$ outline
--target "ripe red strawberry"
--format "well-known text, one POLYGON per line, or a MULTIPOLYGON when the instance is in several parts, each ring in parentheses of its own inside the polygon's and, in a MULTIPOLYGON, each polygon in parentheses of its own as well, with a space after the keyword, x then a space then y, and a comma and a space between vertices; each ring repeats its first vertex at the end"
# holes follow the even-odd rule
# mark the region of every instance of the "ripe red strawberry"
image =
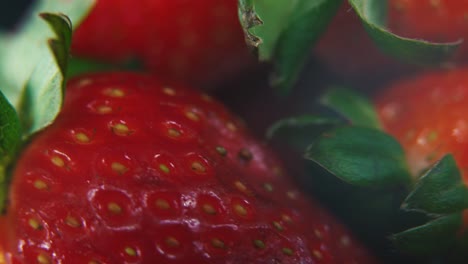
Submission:
MULTIPOLYGON (((466 23, 466 14, 468 10, 468 1, 441 0, 388 0, 388 26, 389 30, 401 36, 437 42, 451 42, 468 37, 468 23, 466 23)), ((326 62, 334 71, 354 74, 368 75, 382 68, 389 72, 393 70, 391 66, 396 64, 391 59, 379 52, 366 33, 359 19, 348 3, 345 3, 318 45, 316 52, 317 56, 326 62)), ((468 57, 468 45, 463 43, 454 61, 466 61, 468 57)))
POLYGON ((196 1, 188 0, 173 0, 169 1, 153 0, 99 0, 89 16, 77 30, 73 37, 72 52, 75 56, 101 60, 111 62, 123 62, 133 59, 139 60, 149 70, 156 73, 160 76, 202 84, 211 84, 227 77, 232 77, 248 64, 251 59, 245 43, 242 29, 238 20, 236 0, 219 1, 215 0, 196 1))
MULTIPOLYGON (((443 72, 433 72, 408 80, 397 82, 384 90, 376 99, 377 110, 385 130, 398 139, 405 149, 411 170, 413 175, 418 175, 433 163, 445 154, 450 153, 454 154, 460 168, 464 170, 468 164, 468 156, 466 150, 468 146, 468 91, 467 87, 468 77, 466 68, 443 72)), ((465 175, 465 180, 468 184, 468 175, 465 175)))
MULTIPOLYGON (((418 177, 442 157, 449 153, 453 154, 465 185, 468 185, 468 175, 466 170, 468 166, 468 86, 468 68, 455 70, 438 72, 430 72, 412 79, 396 82, 379 94, 376 100, 377 110, 385 131, 395 137, 403 146, 412 175, 418 177)), ((467 216, 464 224, 468 226, 468 218, 467 216)))
POLYGON ((6 216, 1 219, 1 247, 6 263, 369 263, 375 262, 348 231, 316 204, 307 200, 288 179, 280 164, 266 148, 250 136, 242 123, 217 102, 208 96, 183 87, 166 85, 151 77, 128 73, 108 73, 91 75, 71 80, 68 84, 64 108, 54 124, 35 137, 22 154, 14 169, 6 216))

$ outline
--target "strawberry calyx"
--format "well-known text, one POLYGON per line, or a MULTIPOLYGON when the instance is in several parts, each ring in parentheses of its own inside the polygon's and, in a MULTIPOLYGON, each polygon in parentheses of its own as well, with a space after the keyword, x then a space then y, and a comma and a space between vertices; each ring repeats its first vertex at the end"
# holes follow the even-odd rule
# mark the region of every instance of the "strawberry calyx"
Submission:
POLYGON ((282 140, 304 154, 305 159, 312 162, 307 164, 308 171, 307 178, 303 179, 305 184, 339 215, 347 221, 366 240, 375 242, 391 233, 392 246, 407 254, 424 257, 448 254, 455 247, 460 247, 467 234, 463 219, 468 209, 468 186, 464 183, 459 169, 452 155, 448 154, 430 167, 421 175, 412 175, 409 169, 403 148, 397 140, 382 130, 373 106, 366 98, 350 90, 339 88, 327 90, 318 102, 326 109, 317 115, 307 115, 280 120, 269 129, 268 137, 282 140), (346 198, 337 200, 335 195, 330 195, 328 190, 333 190, 346 198))
POLYGON ((78 24, 94 4, 92 0, 84 1, 38 1, 31 11, 32 15, 26 20, 18 31, 11 35, 1 35, 0 40, 0 85, 2 89, 0 93, 0 198, 0 212, 4 212, 10 177, 10 170, 16 161, 19 151, 32 135, 50 125, 58 114, 61 108, 63 100, 63 92, 66 81, 66 73, 68 68, 72 31, 72 23, 78 24))
MULTIPOLYGON (((260 0, 239 0, 239 17, 244 30, 247 41, 257 52, 260 61, 272 63, 274 67, 271 80, 272 84, 279 92, 284 94, 291 90, 296 82, 311 48, 325 31, 338 10, 343 0, 323 0, 315 1, 301 0, 292 2, 287 0, 264 1, 260 0)), ((423 66, 432 66, 439 67, 451 61, 463 41, 445 42, 435 42, 414 38, 405 37, 391 32, 387 26, 387 1, 375 0, 370 1, 360 0, 348 0, 352 8, 351 12, 356 12, 362 22, 363 27, 379 49, 391 56, 405 63, 423 66)))

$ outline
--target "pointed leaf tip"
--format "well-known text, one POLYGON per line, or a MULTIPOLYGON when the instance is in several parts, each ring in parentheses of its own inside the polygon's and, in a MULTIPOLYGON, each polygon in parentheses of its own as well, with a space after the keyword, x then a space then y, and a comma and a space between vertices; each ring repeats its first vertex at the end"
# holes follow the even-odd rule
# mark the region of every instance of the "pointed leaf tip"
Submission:
POLYGON ((464 182, 453 156, 449 154, 445 156, 422 176, 412 192, 408 196, 405 200, 402 206, 403 209, 408 210, 421 211, 430 214, 446 214, 458 212, 468 208, 468 188, 464 182))
POLYGON ((414 255, 425 255, 425 256, 438 254, 446 251, 453 247, 457 242, 457 234, 462 224, 462 217, 461 213, 456 213, 437 218, 423 225, 412 228, 396 234, 392 235, 391 239, 397 248, 407 253, 414 255))

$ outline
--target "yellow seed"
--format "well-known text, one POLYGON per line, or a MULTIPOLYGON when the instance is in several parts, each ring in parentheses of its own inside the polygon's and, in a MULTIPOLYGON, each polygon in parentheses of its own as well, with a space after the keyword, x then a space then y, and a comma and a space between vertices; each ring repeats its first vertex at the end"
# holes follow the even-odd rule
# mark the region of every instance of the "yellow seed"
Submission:
POLYGON ((170 205, 166 200, 162 199, 158 199, 155 201, 155 205, 160 209, 166 210, 170 208, 170 205))
POLYGON ((187 118, 193 121, 199 121, 199 116, 195 113, 191 111, 187 111, 185 114, 187 118))
POLYGON ((118 162, 113 162, 111 165, 111 169, 118 174, 121 175, 128 171, 128 168, 124 165, 118 162))
POLYGON ((181 132, 178 130, 173 128, 169 128, 167 132, 168 132, 168 136, 173 138, 177 138, 181 136, 181 132))
POLYGON ((232 122, 228 122, 226 125, 226 127, 230 130, 234 132, 238 129, 237 128, 232 122))
POLYGON ((120 135, 129 135, 130 130, 129 129, 127 125, 120 123, 118 123, 112 126, 112 130, 115 134, 120 135))
POLYGON ((28 221, 28 223, 33 229, 38 230, 42 229, 42 227, 41 223, 37 220, 33 218, 30 218, 28 221))
POLYGON ((42 253, 40 253, 37 257, 37 262, 40 264, 49 264, 51 263, 50 258, 46 255, 42 253))
POLYGON ((202 94, 201 96, 202 100, 207 101, 205 102, 209 102, 213 101, 213 98, 210 96, 206 94, 202 94))
POLYGON ((211 241, 211 245, 212 243, 213 247, 220 248, 225 248, 225 243, 219 239, 215 238, 214 238, 211 241))
POLYGON ((51 162, 58 167, 64 167, 65 165, 65 163, 63 159, 57 156, 54 156, 51 158, 51 162))
POLYGON ((276 176, 281 176, 283 175, 283 171, 280 167, 276 166, 274 167, 273 168, 273 174, 276 176))
POLYGON ((171 172, 170 171, 169 167, 164 164, 160 164, 159 167, 159 169, 163 172, 167 174, 171 172))
POLYGON ((432 131, 428 134, 427 138, 428 142, 432 142, 436 140, 438 136, 437 132, 436 131, 432 131))
POLYGON ((344 246, 349 246, 351 242, 349 237, 345 235, 346 236, 342 236, 340 240, 341 244, 344 246))
POLYGON ((93 81, 90 79, 85 78, 85 79, 80 80, 78 84, 79 87, 85 86, 91 84, 93 81))
POLYGON ((135 249, 131 247, 126 247, 125 249, 125 253, 130 256, 137 256, 137 253, 135 249))
POLYGON ((48 186, 44 181, 40 180, 35 180, 33 184, 36 189, 43 190, 48 188, 48 186))
POLYGON ((261 240, 257 240, 259 239, 253 241, 255 247, 261 249, 265 248, 265 243, 261 240))
POLYGON ((283 227, 279 222, 275 221, 272 223, 275 228, 279 231, 283 231, 284 229, 283 227))
POLYGON ((440 0, 430 0, 430 3, 431 7, 436 8, 440 7, 440 0))
POLYGON ((322 233, 318 230, 316 228, 314 231, 315 236, 320 239, 324 238, 323 237, 322 233))
POLYGON ((282 248, 282 252, 286 255, 290 256, 293 255, 293 250, 289 248, 282 248))
POLYGON ((125 92, 121 89, 117 88, 109 88, 104 91, 105 96, 106 95, 112 97, 120 98, 125 96, 125 92))
POLYGON ((82 143, 88 143, 90 142, 90 138, 84 133, 80 132, 75 135, 76 140, 82 143))
POLYGON ((192 170, 197 173, 204 173, 206 172, 206 168, 199 162, 193 162, 191 165, 192 170))
POLYGON ((170 247, 179 247, 180 245, 180 243, 176 238, 172 237, 167 237, 165 240, 166 245, 170 247))
POLYGON ((81 226, 80 222, 75 218, 70 216, 67 216, 65 220, 65 223, 70 226, 76 228, 81 226))
POLYGON ((273 185, 269 183, 265 183, 263 186, 266 191, 268 192, 272 192, 273 190, 273 185))
POLYGON ((235 212, 239 215, 242 216, 246 216, 247 214, 247 210, 243 206, 239 204, 235 204, 234 207, 235 212))
POLYGON ((289 223, 290 225, 293 221, 291 217, 285 214, 284 215, 283 213, 282 218, 283 221, 289 223))
POLYGON ((217 212, 215 208, 212 205, 208 204, 204 204, 202 207, 204 212, 211 215, 215 215, 217 212))
POLYGON ((295 191, 289 191, 286 193, 289 199, 293 200, 297 199, 298 195, 299 194, 295 191))
POLYGON ((246 192, 247 191, 247 187, 241 182, 240 181, 236 181, 234 184, 237 189, 242 192, 246 192))
POLYGON ((97 112, 100 114, 108 114, 112 112, 112 108, 110 106, 102 105, 97 107, 97 112))
POLYGON ((113 214, 118 214, 122 213, 122 209, 117 203, 113 202, 112 202, 108 204, 107 207, 110 213, 111 212, 113 214))
POLYGON ((225 148, 221 146, 217 146, 216 149, 217 152, 222 156, 226 156, 227 154, 227 150, 225 148))
POLYGON ((314 256, 318 259, 322 259, 323 257, 322 253, 321 252, 317 250, 313 250, 313 252, 312 252, 314 256))
POLYGON ((163 89, 163 93, 165 93, 167 95, 172 96, 176 95, 176 91, 172 88, 168 87, 164 87, 163 89))

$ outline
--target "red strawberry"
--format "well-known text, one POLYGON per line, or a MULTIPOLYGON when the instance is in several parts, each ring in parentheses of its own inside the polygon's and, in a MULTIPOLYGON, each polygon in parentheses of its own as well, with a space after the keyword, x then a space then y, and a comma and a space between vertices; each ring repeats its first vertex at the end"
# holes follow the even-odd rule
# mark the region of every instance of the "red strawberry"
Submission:
MULTIPOLYGON (((398 139, 406 150, 411 170, 413 175, 418 175, 433 163, 445 154, 450 153, 454 154, 462 171, 468 164, 468 156, 466 150, 468 146, 468 88, 468 71, 463 69, 443 72, 433 72, 411 79, 395 83, 381 92, 376 100, 377 109, 385 130, 398 139)), ((468 178, 464 179, 468 184, 468 178)))
POLYGON ((135 58, 141 61, 146 68, 160 76, 204 84, 211 84, 225 78, 236 74, 249 63, 251 59, 245 43, 242 29, 238 20, 236 0, 221 1, 215 0, 194 1, 190 0, 173 0, 169 1, 153 0, 99 0, 89 16, 77 30, 73 37, 72 52, 75 56, 95 59, 112 62, 123 62, 135 58))
MULTIPOLYGON (((450 42, 468 37, 468 23, 466 23, 466 15, 468 11, 468 1, 442 0, 388 0, 388 28, 393 32, 401 36, 421 39, 438 42, 450 42)), ((359 19, 348 3, 343 6, 318 45, 316 55, 330 65, 333 70, 350 74, 370 75, 380 69, 390 71, 394 70, 391 66, 396 64, 391 59, 379 52, 366 33, 359 19)), ((463 43, 455 60, 465 62, 468 58, 468 45, 463 43)))
MULTIPOLYGON (((376 105, 379 116, 385 130, 396 138, 403 145, 411 172, 414 177, 418 177, 443 156, 449 153, 453 154, 464 182, 468 186, 468 175, 466 171, 468 167, 468 85, 468 68, 449 71, 430 72, 412 79, 396 82, 379 94, 376 100, 376 105)), ((468 225, 468 216, 465 221, 465 225, 468 225)))
POLYGON ((248 134, 244 125, 221 105, 208 96, 180 86, 168 86, 150 77, 128 73, 94 74, 69 81, 63 110, 52 126, 35 137, 29 146, 25 149, 14 170, 6 216, 1 219, 1 243, 6 263, 350 263, 371 263, 375 262, 348 231, 316 204, 307 200, 288 179, 279 163, 267 149, 248 134))

